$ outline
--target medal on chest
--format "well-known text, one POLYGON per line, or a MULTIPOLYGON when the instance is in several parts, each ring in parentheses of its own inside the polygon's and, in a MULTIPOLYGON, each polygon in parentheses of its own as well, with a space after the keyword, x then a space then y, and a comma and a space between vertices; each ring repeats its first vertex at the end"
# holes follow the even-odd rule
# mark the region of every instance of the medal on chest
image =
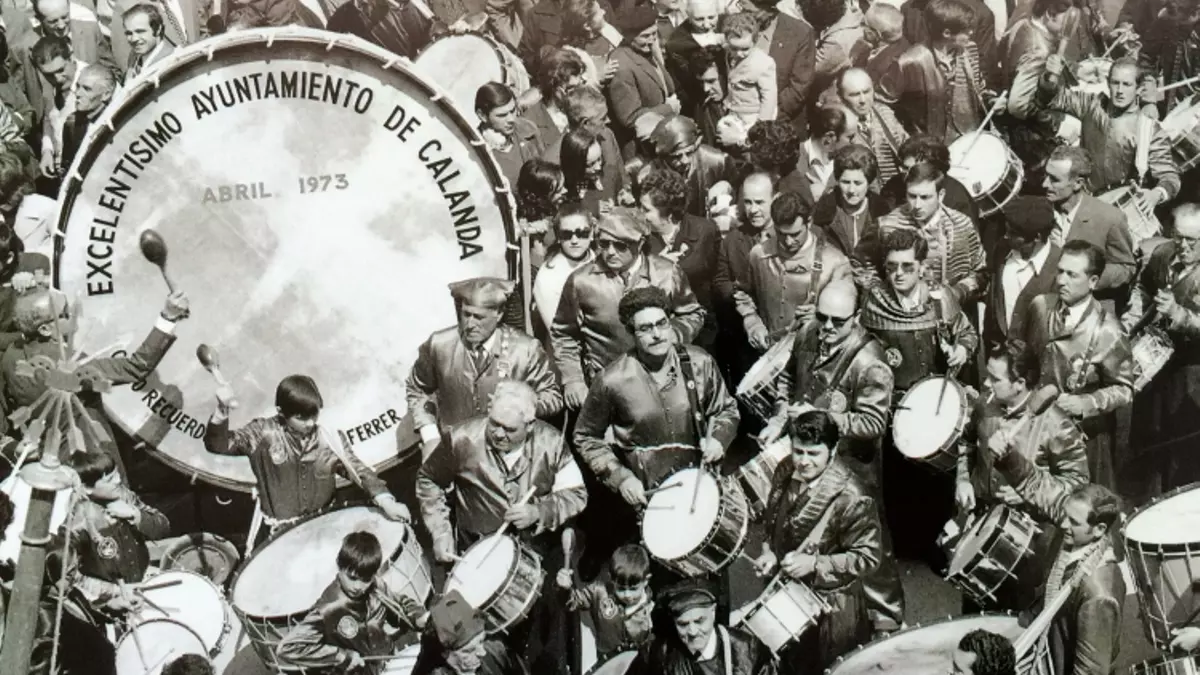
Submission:
POLYGON ((286 448, 281 447, 277 444, 273 444, 269 452, 272 462, 276 465, 280 465, 286 462, 287 458, 287 452, 286 448))
POLYGON ((97 543, 96 550, 100 558, 107 560, 112 560, 116 558, 118 553, 119 548, 117 542, 112 537, 101 537, 97 543))
POLYGON ((360 623, 354 617, 349 615, 345 615, 338 621, 337 630, 339 635, 348 640, 352 640, 357 637, 361 629, 360 623))
POLYGON ((833 390, 829 395, 827 410, 828 412, 839 413, 846 411, 848 404, 847 397, 839 390, 833 390))
POLYGON ((1083 357, 1079 356, 1071 359, 1070 364, 1070 374, 1067 380, 1067 387, 1069 391, 1074 391, 1082 387, 1086 382, 1089 364, 1085 361, 1083 357))

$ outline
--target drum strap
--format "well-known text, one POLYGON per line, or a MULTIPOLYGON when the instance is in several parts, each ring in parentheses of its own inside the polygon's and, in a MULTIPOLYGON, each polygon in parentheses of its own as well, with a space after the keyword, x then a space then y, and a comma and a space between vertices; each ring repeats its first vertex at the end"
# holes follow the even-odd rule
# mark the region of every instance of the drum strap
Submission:
POLYGON ((690 355, 684 346, 676 345, 676 352, 679 360, 681 373, 683 378, 688 399, 690 411, 693 421, 698 446, 706 435, 706 431, 702 411, 699 403, 693 366, 690 355))
POLYGON ((825 247, 825 237, 814 234, 817 238, 814 254, 814 260, 811 271, 810 285, 806 300, 806 304, 812 304, 816 302, 818 296, 819 284, 823 268, 823 255, 825 247))
POLYGON ((733 675, 732 651, 732 647, 729 633, 724 626, 718 625, 716 627, 718 631, 722 645, 722 655, 724 662, 724 675, 733 675))
MULTIPOLYGON (((829 389, 837 389, 850 366, 859 352, 864 348, 871 338, 867 332, 863 331, 852 337, 850 343, 845 346, 839 356, 829 385, 829 389)), ((805 349, 805 360, 799 366, 796 371, 798 378, 796 389, 797 397, 807 400, 813 382, 816 378, 814 370, 817 352, 809 349, 805 349)), ((815 331, 809 338, 816 338, 815 331)), ((811 399, 806 402, 816 404, 811 399)))

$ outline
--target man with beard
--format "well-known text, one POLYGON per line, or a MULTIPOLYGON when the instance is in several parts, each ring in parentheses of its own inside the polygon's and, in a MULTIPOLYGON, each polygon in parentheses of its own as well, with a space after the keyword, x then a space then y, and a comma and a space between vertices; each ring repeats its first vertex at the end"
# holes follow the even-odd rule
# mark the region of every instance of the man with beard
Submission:
POLYGON ((1048 57, 1037 95, 1045 107, 1072 115, 1081 120, 1080 147, 1089 152, 1095 164, 1089 183, 1092 193, 1099 194, 1132 182, 1141 186, 1144 179, 1150 187, 1141 190, 1141 196, 1150 210, 1173 198, 1180 190, 1180 175, 1172 155, 1171 140, 1162 129, 1155 129, 1149 139, 1147 165, 1140 167, 1138 157, 1142 126, 1154 124, 1153 120, 1142 113, 1138 98, 1147 96, 1145 79, 1153 75, 1143 73, 1132 59, 1121 59, 1114 63, 1108 75, 1108 93, 1078 91, 1061 87, 1064 60, 1053 53, 1048 57))
POLYGON ((837 84, 838 93, 842 101, 858 118, 858 142, 867 146, 875 155, 878 166, 878 180, 882 185, 900 172, 899 149, 909 136, 890 107, 877 100, 874 83, 866 70, 851 67, 842 73, 837 84))
POLYGON ((692 69, 690 64, 698 51, 718 52, 724 38, 716 30, 720 13, 717 0, 689 0, 686 7, 687 19, 671 36, 665 47, 665 57, 668 68, 679 86, 682 114, 697 120, 696 107, 706 99, 699 84, 702 73, 692 69))
POLYGON ((349 0, 336 9, 324 29, 333 32, 354 35, 394 53, 413 59, 432 39, 445 31, 445 26, 436 17, 425 14, 412 2, 406 1, 394 3, 387 0, 349 0))
MULTIPOLYGON (((116 80, 111 70, 101 65, 89 65, 81 72, 76 92, 76 104, 74 110, 67 119, 63 129, 63 147, 61 163, 65 167, 71 167, 76 154, 94 122, 102 115, 110 101, 116 88, 116 80)), ((153 9, 148 6, 138 6, 147 9, 153 9)))
POLYGON ((732 160, 726 153, 702 143, 695 122, 680 114, 663 119, 651 135, 657 159, 687 179, 687 211, 693 215, 706 216, 709 192, 718 182, 730 180, 736 172, 732 160))
POLYGON ((1122 322, 1133 338, 1139 338, 1142 327, 1153 324, 1164 330, 1175 350, 1172 357, 1135 400, 1133 415, 1135 447, 1154 448, 1153 453, 1134 466, 1147 466, 1149 480, 1147 499, 1200 479, 1200 465, 1195 458, 1193 439, 1200 426, 1200 375, 1200 301, 1200 208, 1195 204, 1185 204, 1175 209, 1171 241, 1156 248, 1138 277, 1130 307, 1122 322))
MULTIPOLYGON (((540 555, 544 565, 553 570, 563 566, 559 531, 587 505, 588 497, 581 472, 559 430, 536 418, 535 392, 527 383, 511 380, 497 382, 487 413, 446 428, 437 447, 418 472, 416 490, 423 520, 432 537, 432 551, 436 561, 447 566, 457 561, 459 553, 508 525, 512 534, 540 555), (453 524, 447 495, 454 494, 453 524)), ((508 645, 516 652, 525 654, 538 672, 558 672, 566 654, 557 653, 565 643, 565 619, 554 589, 554 575, 546 575, 538 603, 527 619, 509 629, 508 645)))
POLYGON ((595 239, 596 259, 576 269, 566 281, 551 329, 552 352, 562 378, 567 407, 578 410, 583 404, 594 376, 633 346, 634 340, 618 311, 620 300, 629 290, 642 287, 658 287, 669 300, 669 313, 671 328, 679 344, 690 344, 704 325, 704 314, 682 271, 670 260, 642 252, 648 229, 640 213, 618 206, 600 219, 595 239))
POLYGON ((1116 472, 1124 463, 1116 455, 1114 411, 1132 401, 1134 368, 1129 343, 1116 316, 1092 296, 1100 282, 1105 266, 1104 254, 1098 247, 1085 241, 1072 240, 1063 245, 1056 276, 1056 293, 1039 296, 1030 304, 1025 341, 1039 363, 1040 377, 1039 386, 1055 386, 1060 393, 1055 405, 1078 423, 1087 437, 1090 482, 1106 486, 1115 486, 1116 472))
POLYGON ((594 259, 592 244, 597 219, 577 202, 562 205, 554 219, 554 237, 558 248, 548 256, 536 275, 533 289, 534 303, 547 331, 552 324, 565 283, 573 271, 594 259))

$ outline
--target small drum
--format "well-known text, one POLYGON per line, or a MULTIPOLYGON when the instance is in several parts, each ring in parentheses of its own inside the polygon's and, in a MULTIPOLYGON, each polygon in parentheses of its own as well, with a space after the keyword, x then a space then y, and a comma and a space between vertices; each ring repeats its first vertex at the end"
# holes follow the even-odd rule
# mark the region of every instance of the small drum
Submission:
POLYGON ((745 497, 752 518, 756 520, 762 516, 766 509, 775 470, 781 461, 791 453, 790 441, 785 437, 767 446, 762 447, 759 453, 741 467, 736 475, 736 479, 745 497))
POLYGON ((233 580, 231 594, 232 605, 258 655, 267 666, 277 668, 276 647, 289 630, 303 619, 329 585, 335 582, 337 573, 336 559, 345 535, 358 530, 371 532, 378 538, 386 557, 378 578, 392 589, 423 605, 432 590, 432 577, 415 534, 408 525, 387 520, 377 509, 357 506, 323 512, 276 534, 248 558, 233 580))
POLYGON ((1172 109, 1161 122, 1161 127, 1168 137, 1172 146, 1172 154, 1182 174, 1200 165, 1200 107, 1198 103, 1185 102, 1172 109))
POLYGON ((747 631, 759 639, 774 654, 778 654, 787 646, 817 624, 819 617, 830 609, 827 603, 803 583, 776 577, 756 600, 747 607, 737 612, 742 616, 735 627, 747 631))
POLYGON ((663 481, 658 491, 652 495, 642 516, 641 529, 643 542, 649 553, 666 566, 684 576, 702 576, 720 571, 736 559, 745 545, 750 519, 746 497, 734 481, 723 482, 704 469, 688 468, 676 472, 663 481), (663 489, 674 484, 680 486, 663 489))
POLYGON ((916 383, 904 396, 893 417, 893 437, 895 446, 906 458, 924 463, 944 472, 954 471, 957 461, 956 444, 969 418, 969 401, 965 390, 958 382, 939 376, 930 376, 916 383))
POLYGON ((1138 193, 1130 187, 1120 187, 1102 194, 1097 198, 1120 209, 1126 216, 1132 241, 1135 248, 1139 246, 1142 241, 1157 235, 1162 232, 1162 227, 1154 213, 1145 203, 1138 193))
MULTIPOLYGON (((1013 642, 1023 633, 1017 617, 1000 614, 984 614, 975 616, 957 617, 927 625, 910 628, 864 646, 838 659, 834 665, 826 671, 827 675, 876 675, 883 672, 892 675, 931 675, 953 672, 952 656, 960 640, 969 632, 980 629, 1001 635, 1013 642)), ((1023 669, 1018 662, 1018 675, 1055 675, 1046 640, 1040 640, 1031 660, 1024 661, 1033 665, 1032 669, 1023 669)))
POLYGON ((790 333, 777 342, 761 357, 755 362, 740 382, 735 394, 736 398, 763 421, 768 421, 773 417, 780 402, 780 393, 778 387, 778 379, 784 372, 790 359, 796 334, 790 333))
POLYGON ((1090 93, 1108 93, 1108 77, 1113 63, 1112 59, 1105 57, 1092 57, 1079 62, 1075 71, 1077 83, 1071 88, 1075 91, 1090 93))
POLYGON ((420 653, 420 644, 414 644, 404 649, 385 665, 381 675, 410 675, 413 671, 420 653))
POLYGON ((150 578, 140 587, 147 603, 131 617, 130 625, 136 626, 156 619, 168 619, 188 627, 200 638, 211 656, 219 652, 231 628, 228 618, 228 607, 223 594, 210 580, 198 574, 185 571, 165 571, 150 578))
POLYGON ((628 651, 619 653, 596 665, 588 671, 587 675, 624 675, 632 665, 638 655, 638 651, 628 651))
POLYGON ((482 614, 489 632, 496 633, 520 623, 529 613, 540 594, 545 576, 540 556, 518 540, 506 535, 487 537, 471 546, 453 568, 445 586, 445 591, 458 590, 469 604, 482 614))
POLYGON ((1131 341, 1131 350, 1136 369, 1136 378, 1134 384, 1135 393, 1143 390, 1163 368, 1173 355, 1174 347, 1172 342, 1165 332, 1154 326, 1150 325, 1143 328, 1131 341))
POLYGON ((996 605, 998 590, 1010 581, 1017 579, 1016 569, 1033 551, 1033 541, 1039 530, 1035 522, 1029 515, 1003 505, 995 505, 985 517, 979 519, 963 535, 955 549, 946 578, 981 606, 996 605))
POLYGON ((452 34, 433 41, 413 61, 416 71, 443 88, 465 118, 476 121, 475 100, 478 89, 489 82, 505 83, 517 97, 531 87, 531 80, 521 61, 504 45, 486 36, 474 34, 452 34))
POLYGON ((1162 657, 1135 664, 1130 667, 1130 675, 1200 675, 1200 655, 1193 654, 1180 657, 1162 657))
POLYGON ((1122 531, 1128 562, 1135 584, 1147 637, 1162 651, 1168 651, 1172 630, 1181 627, 1200 607, 1200 535, 1195 523, 1200 522, 1200 484, 1193 484, 1170 492, 1135 512, 1125 525, 1122 531))
POLYGON ((999 211, 1020 192, 1024 178, 1024 168, 1019 159, 997 134, 985 131, 978 131, 959 138, 949 146, 951 161, 950 175, 964 184, 979 207, 980 216, 987 216, 999 211))
POLYGON ((236 548, 228 541, 212 533, 195 533, 180 539, 162 552, 160 567, 165 570, 183 570, 202 575, 218 586, 224 586, 232 575, 240 560, 240 556, 236 548))
POLYGON ((137 625, 118 641, 115 654, 116 672, 120 675, 160 675, 164 667, 185 654, 195 654, 208 657, 209 652, 201 638, 185 625, 168 619, 154 619, 137 625))

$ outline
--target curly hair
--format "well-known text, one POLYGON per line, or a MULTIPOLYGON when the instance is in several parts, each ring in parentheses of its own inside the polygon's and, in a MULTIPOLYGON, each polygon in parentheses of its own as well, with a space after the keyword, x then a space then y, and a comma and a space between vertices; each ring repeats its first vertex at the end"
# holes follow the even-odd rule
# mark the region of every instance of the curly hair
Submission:
POLYGON ((883 232, 880 238, 880 244, 878 248, 878 265, 881 270, 888 254, 895 251, 902 251, 913 250, 917 261, 924 261, 928 256, 928 243, 922 234, 913 229, 894 229, 883 232))
POLYGON ((557 211, 554 196, 564 179, 560 166, 544 160, 535 158, 525 162, 522 166, 517 179, 516 196, 519 217, 530 222, 541 220, 552 216, 557 211))
POLYGON ((813 211, 812 205, 799 194, 795 192, 786 191, 777 195, 770 207, 772 222, 779 227, 789 227, 798 220, 806 222, 810 220, 813 211))
POLYGON ((625 293, 619 302, 618 309, 618 316, 622 325, 630 329, 634 316, 641 311, 650 308, 659 308, 670 317, 671 309, 669 300, 665 292, 661 288, 653 286, 635 288, 625 293))
POLYGON ((639 185, 639 194, 649 199, 650 203, 658 210, 661 215, 674 222, 680 222, 686 213, 687 185, 685 178, 678 173, 666 167, 654 165, 647 173, 639 185))
POLYGON ((839 178, 847 171, 857 170, 862 172, 868 183, 875 181, 879 174, 877 159, 872 151, 863 145, 851 144, 838 149, 833 154, 834 169, 833 174, 835 178, 839 178))
POLYGON ((966 634, 958 644, 958 650, 974 654, 976 658, 971 671, 977 675, 1016 675, 1016 659, 1014 647, 1010 641, 1002 636, 982 629, 977 629, 966 634))
POLYGON ((806 445, 823 444, 832 451, 837 447, 840 437, 840 433, 837 425, 827 412, 819 410, 812 410, 803 413, 791 420, 789 424, 789 436, 794 440, 806 445))
POLYGON ((814 31, 819 34, 832 26, 844 16, 846 9, 845 0, 802 0, 798 3, 804 16, 810 23, 814 31))
POLYGON ((566 49, 550 48, 543 52, 540 66, 537 73, 536 85, 545 100, 549 101, 554 99, 556 91, 563 85, 576 77, 581 77, 586 71, 586 67, 581 57, 573 51, 566 49))
POLYGON ((784 121, 759 121, 749 129, 747 137, 751 161, 757 169, 772 174, 777 177, 790 173, 796 166, 799 159, 800 140, 792 123, 784 121))

